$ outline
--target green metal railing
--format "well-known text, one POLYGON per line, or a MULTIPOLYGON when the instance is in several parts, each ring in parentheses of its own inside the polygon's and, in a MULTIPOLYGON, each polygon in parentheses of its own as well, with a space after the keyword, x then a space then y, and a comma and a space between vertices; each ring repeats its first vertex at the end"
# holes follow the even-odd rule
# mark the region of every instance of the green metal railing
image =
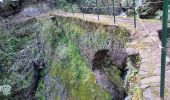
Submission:
POLYGON ((133 0, 133 4, 134 14, 133 13, 134 17, 134 26, 136 29, 136 12, 135 7, 136 9, 136 4, 135 0, 133 0))
POLYGON ((162 47, 161 54, 162 52, 161 57, 161 76, 160 85, 161 83, 160 88, 160 95, 161 99, 164 99, 164 94, 165 88, 164 90, 165 86, 165 73, 166 59, 166 52, 167 38, 167 29, 168 15, 168 0, 164 0, 163 5, 163 17, 162 32, 162 47))
POLYGON ((113 12, 114 20, 114 24, 116 22, 115 13, 115 0, 112 0, 113 6, 113 12))

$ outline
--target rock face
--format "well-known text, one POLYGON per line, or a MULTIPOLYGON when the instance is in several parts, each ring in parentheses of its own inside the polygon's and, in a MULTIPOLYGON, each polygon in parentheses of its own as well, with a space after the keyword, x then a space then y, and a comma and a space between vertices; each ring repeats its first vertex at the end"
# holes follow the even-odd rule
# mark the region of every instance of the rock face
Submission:
MULTIPOLYGON (((112 96, 112 100, 123 100, 125 97, 125 91, 123 87, 120 85, 124 84, 122 82, 121 73, 122 73, 119 68, 117 66, 113 66, 116 64, 122 64, 122 60, 124 60, 125 59, 121 57, 116 55, 112 55, 110 51, 103 49, 105 50, 100 50, 94 55, 94 59, 92 61, 93 65, 92 63, 92 69, 96 77, 96 83, 98 84, 109 92, 112 96), (119 72, 120 72, 120 73, 116 73, 119 72)), ((124 67, 120 67, 122 68, 124 67)))
POLYGON ((0 16, 5 17, 7 17, 11 15, 15 14, 20 11, 19 8, 20 10, 23 4, 23 0, 15 0, 17 1, 4 2, 0 2, 0 16))
MULTIPOLYGON (((34 34, 26 41, 30 41, 29 44, 24 44, 26 48, 30 49, 29 45, 32 43, 34 44, 36 40, 40 40, 41 42, 36 43, 30 51, 25 51, 24 54, 32 54, 29 59, 36 59, 40 52, 42 53, 39 48, 43 47, 44 52, 45 56, 43 56, 45 61, 48 67, 46 72, 41 71, 41 75, 45 73, 45 77, 38 80, 37 87, 33 87, 36 92, 34 91, 33 95, 38 97, 36 99, 40 100, 46 98, 47 100, 53 99, 57 99, 66 100, 67 98, 73 100, 77 99, 86 100, 121 100, 125 99, 125 90, 123 86, 123 81, 121 75, 124 68, 124 62, 126 62, 126 53, 119 48, 115 50, 107 47, 107 43, 110 36, 102 30, 112 30, 111 34, 121 34, 121 36, 125 36, 129 33, 122 28, 114 26, 104 26, 99 27, 93 23, 82 22, 78 23, 75 19, 72 23, 72 20, 64 21, 65 19, 60 20, 59 17, 53 17, 53 20, 49 19, 44 20, 40 19, 34 20, 35 23, 27 23, 31 27, 24 27, 24 29, 20 28, 19 24, 11 25, 11 27, 16 27, 15 30, 18 33, 22 34, 22 38, 29 34, 34 34), (90 25, 91 29, 100 30, 99 32, 89 33, 84 30, 90 25), (94 64, 93 61, 98 61, 94 64), (93 69, 94 66, 98 66, 97 67, 93 69), (97 28, 91 28, 95 26, 97 28), (34 56, 36 58, 30 58, 34 56), (121 66, 115 66, 119 64, 121 66), (25 35, 22 33, 27 33, 25 35), (85 25, 87 26, 80 26, 85 25), (92 72, 91 67, 93 70, 92 72), (112 32, 115 31, 115 33, 112 32)), ((29 83, 34 82, 34 80, 25 80, 25 83, 28 83, 28 85, 22 85, 25 91, 17 90, 21 92, 20 94, 27 92, 27 90, 31 89, 29 83)), ((21 56, 19 60, 15 62, 17 66, 18 61, 22 62, 26 60, 22 58, 23 54, 21 51, 21 56)), ((27 64, 30 65, 26 71, 32 71, 37 70, 36 68, 29 70, 34 66, 27 64)), ((17 91, 16 93, 13 88, 14 95, 12 96, 17 96, 17 91)), ((23 21, 20 23, 21 28, 23 26, 23 21)), ((32 74, 35 76, 38 74, 32 74)), ((17 83, 16 86, 20 86, 17 83)), ((24 71, 21 69, 20 72, 24 71)), ((12 74, 11 76, 16 76, 12 74)), ((8 29, 14 29, 10 28, 8 29)))
MULTIPOLYGON (((101 7, 97 8, 96 6, 92 7, 88 7, 80 8, 81 12, 84 13, 92 13, 99 14, 112 15, 113 13, 113 8, 111 7, 105 6, 107 7, 101 7)), ((116 16, 121 14, 122 12, 122 11, 121 7, 115 7, 115 14, 116 16)))
POLYGON ((23 8, 23 9, 20 13, 21 16, 25 17, 36 16, 46 12, 52 9, 45 3, 39 3, 41 4, 37 4, 35 7, 35 5, 31 5, 27 7, 23 8))
POLYGON ((162 0, 146 0, 146 2, 145 0, 146 4, 142 4, 144 5, 138 7, 138 11, 139 11, 140 18, 153 18, 153 17, 157 11, 162 9, 162 0), (153 2, 157 2, 156 3, 152 3, 153 2), (150 3, 148 2, 152 2, 150 3))
POLYGON ((2 17, 6 17, 16 14, 21 11, 23 10, 21 9, 25 7, 24 6, 31 4, 32 4, 42 1, 46 2, 48 1, 40 0, 17 0, 7 1, 7 0, 3 2, 0 2, 0 16, 2 17))
MULTIPOLYGON (((92 1, 92 3, 88 4, 81 4, 85 6, 83 7, 82 8, 80 4, 80 8, 81 12, 88 13, 103 14, 109 15, 113 15, 113 9, 112 5, 113 7, 112 3, 113 4, 111 0, 99 0, 96 5, 96 1, 92 1)), ((115 13, 114 11, 115 15, 119 15, 123 12, 122 11, 121 7, 117 6, 115 6, 115 13)), ((117 4, 120 3, 120 0, 115 0, 116 5, 117 4)))

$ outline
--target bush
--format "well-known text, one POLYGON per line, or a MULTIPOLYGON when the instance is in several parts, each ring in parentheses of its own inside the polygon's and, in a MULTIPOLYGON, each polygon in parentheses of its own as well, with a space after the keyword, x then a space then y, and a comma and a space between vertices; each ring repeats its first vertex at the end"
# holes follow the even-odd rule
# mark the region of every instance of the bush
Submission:
POLYGON ((3 95, 7 96, 11 94, 11 89, 13 88, 9 85, 4 85, 0 86, 0 94, 2 92, 3 95))
MULTIPOLYGON (((163 16, 163 11, 161 10, 157 11, 156 14, 155 19, 157 19, 161 20, 163 16)), ((170 4, 168 7, 168 22, 170 22, 170 4)))

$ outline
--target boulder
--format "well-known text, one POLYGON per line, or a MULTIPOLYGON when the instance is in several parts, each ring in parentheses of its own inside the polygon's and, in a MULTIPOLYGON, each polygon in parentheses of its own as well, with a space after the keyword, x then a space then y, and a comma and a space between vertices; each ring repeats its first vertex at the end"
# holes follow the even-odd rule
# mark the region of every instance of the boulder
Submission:
POLYGON ((17 13, 18 12, 19 12, 22 6, 23 2, 23 0, 13 0, 9 2, 5 1, 7 2, 0 2, 0 16, 3 17, 7 17, 17 13))
POLYGON ((131 48, 126 48, 126 52, 128 56, 132 56, 139 55, 139 51, 138 53, 135 49, 131 48))
POLYGON ((140 16, 140 18, 154 18, 152 17, 156 15, 155 14, 157 11, 162 9, 162 4, 163 6, 162 1, 163 0, 145 0, 145 3, 141 6, 138 7, 138 11, 140 16), (158 2, 156 3, 148 3, 150 2, 158 2))

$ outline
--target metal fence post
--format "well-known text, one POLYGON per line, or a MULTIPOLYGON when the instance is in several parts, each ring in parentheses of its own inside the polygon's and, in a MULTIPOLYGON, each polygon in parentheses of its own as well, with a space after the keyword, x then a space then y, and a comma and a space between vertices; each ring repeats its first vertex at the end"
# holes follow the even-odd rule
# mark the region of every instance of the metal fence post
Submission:
POLYGON ((167 38, 167 24, 168 20, 167 22, 168 18, 168 0, 162 0, 164 1, 163 4, 163 15, 162 30, 162 43, 161 58, 161 73, 160 88, 160 97, 164 100, 164 92, 165 88, 164 90, 165 86, 165 73, 166 59, 166 52, 167 38))
POLYGON ((71 4, 71 7, 73 15, 74 17, 74 11, 73 4, 71 4))
POLYGON ((83 17, 84 19, 84 0, 82 0, 82 4, 80 5, 82 5, 83 17))
POLYGON ((97 0, 96 1, 97 10, 98 18, 98 22, 99 20, 99 11, 98 4, 97 0))
POLYGON ((135 11, 136 4, 135 0, 133 0, 133 4, 134 14, 134 26, 136 29, 136 9, 135 11))
POLYGON ((93 9, 92 7, 93 3, 92 5, 92 0, 90 2, 91 14, 93 9))
POLYGON ((112 0, 113 4, 113 10, 114 22, 115 24, 115 0, 112 0))
POLYGON ((58 3, 57 6, 58 10, 58 14, 59 14, 59 10, 60 8, 58 3))
POLYGON ((66 13, 66 9, 64 7, 65 15, 66 13))
MULTIPOLYGON (((126 5, 127 9, 129 9, 129 2, 130 1, 126 0, 126 5)), ((127 16, 128 14, 128 10, 127 11, 127 16)))
POLYGON ((83 19, 84 17, 84 6, 85 2, 86 1, 82 0, 83 2, 83 7, 82 5, 83 11, 83 19))

